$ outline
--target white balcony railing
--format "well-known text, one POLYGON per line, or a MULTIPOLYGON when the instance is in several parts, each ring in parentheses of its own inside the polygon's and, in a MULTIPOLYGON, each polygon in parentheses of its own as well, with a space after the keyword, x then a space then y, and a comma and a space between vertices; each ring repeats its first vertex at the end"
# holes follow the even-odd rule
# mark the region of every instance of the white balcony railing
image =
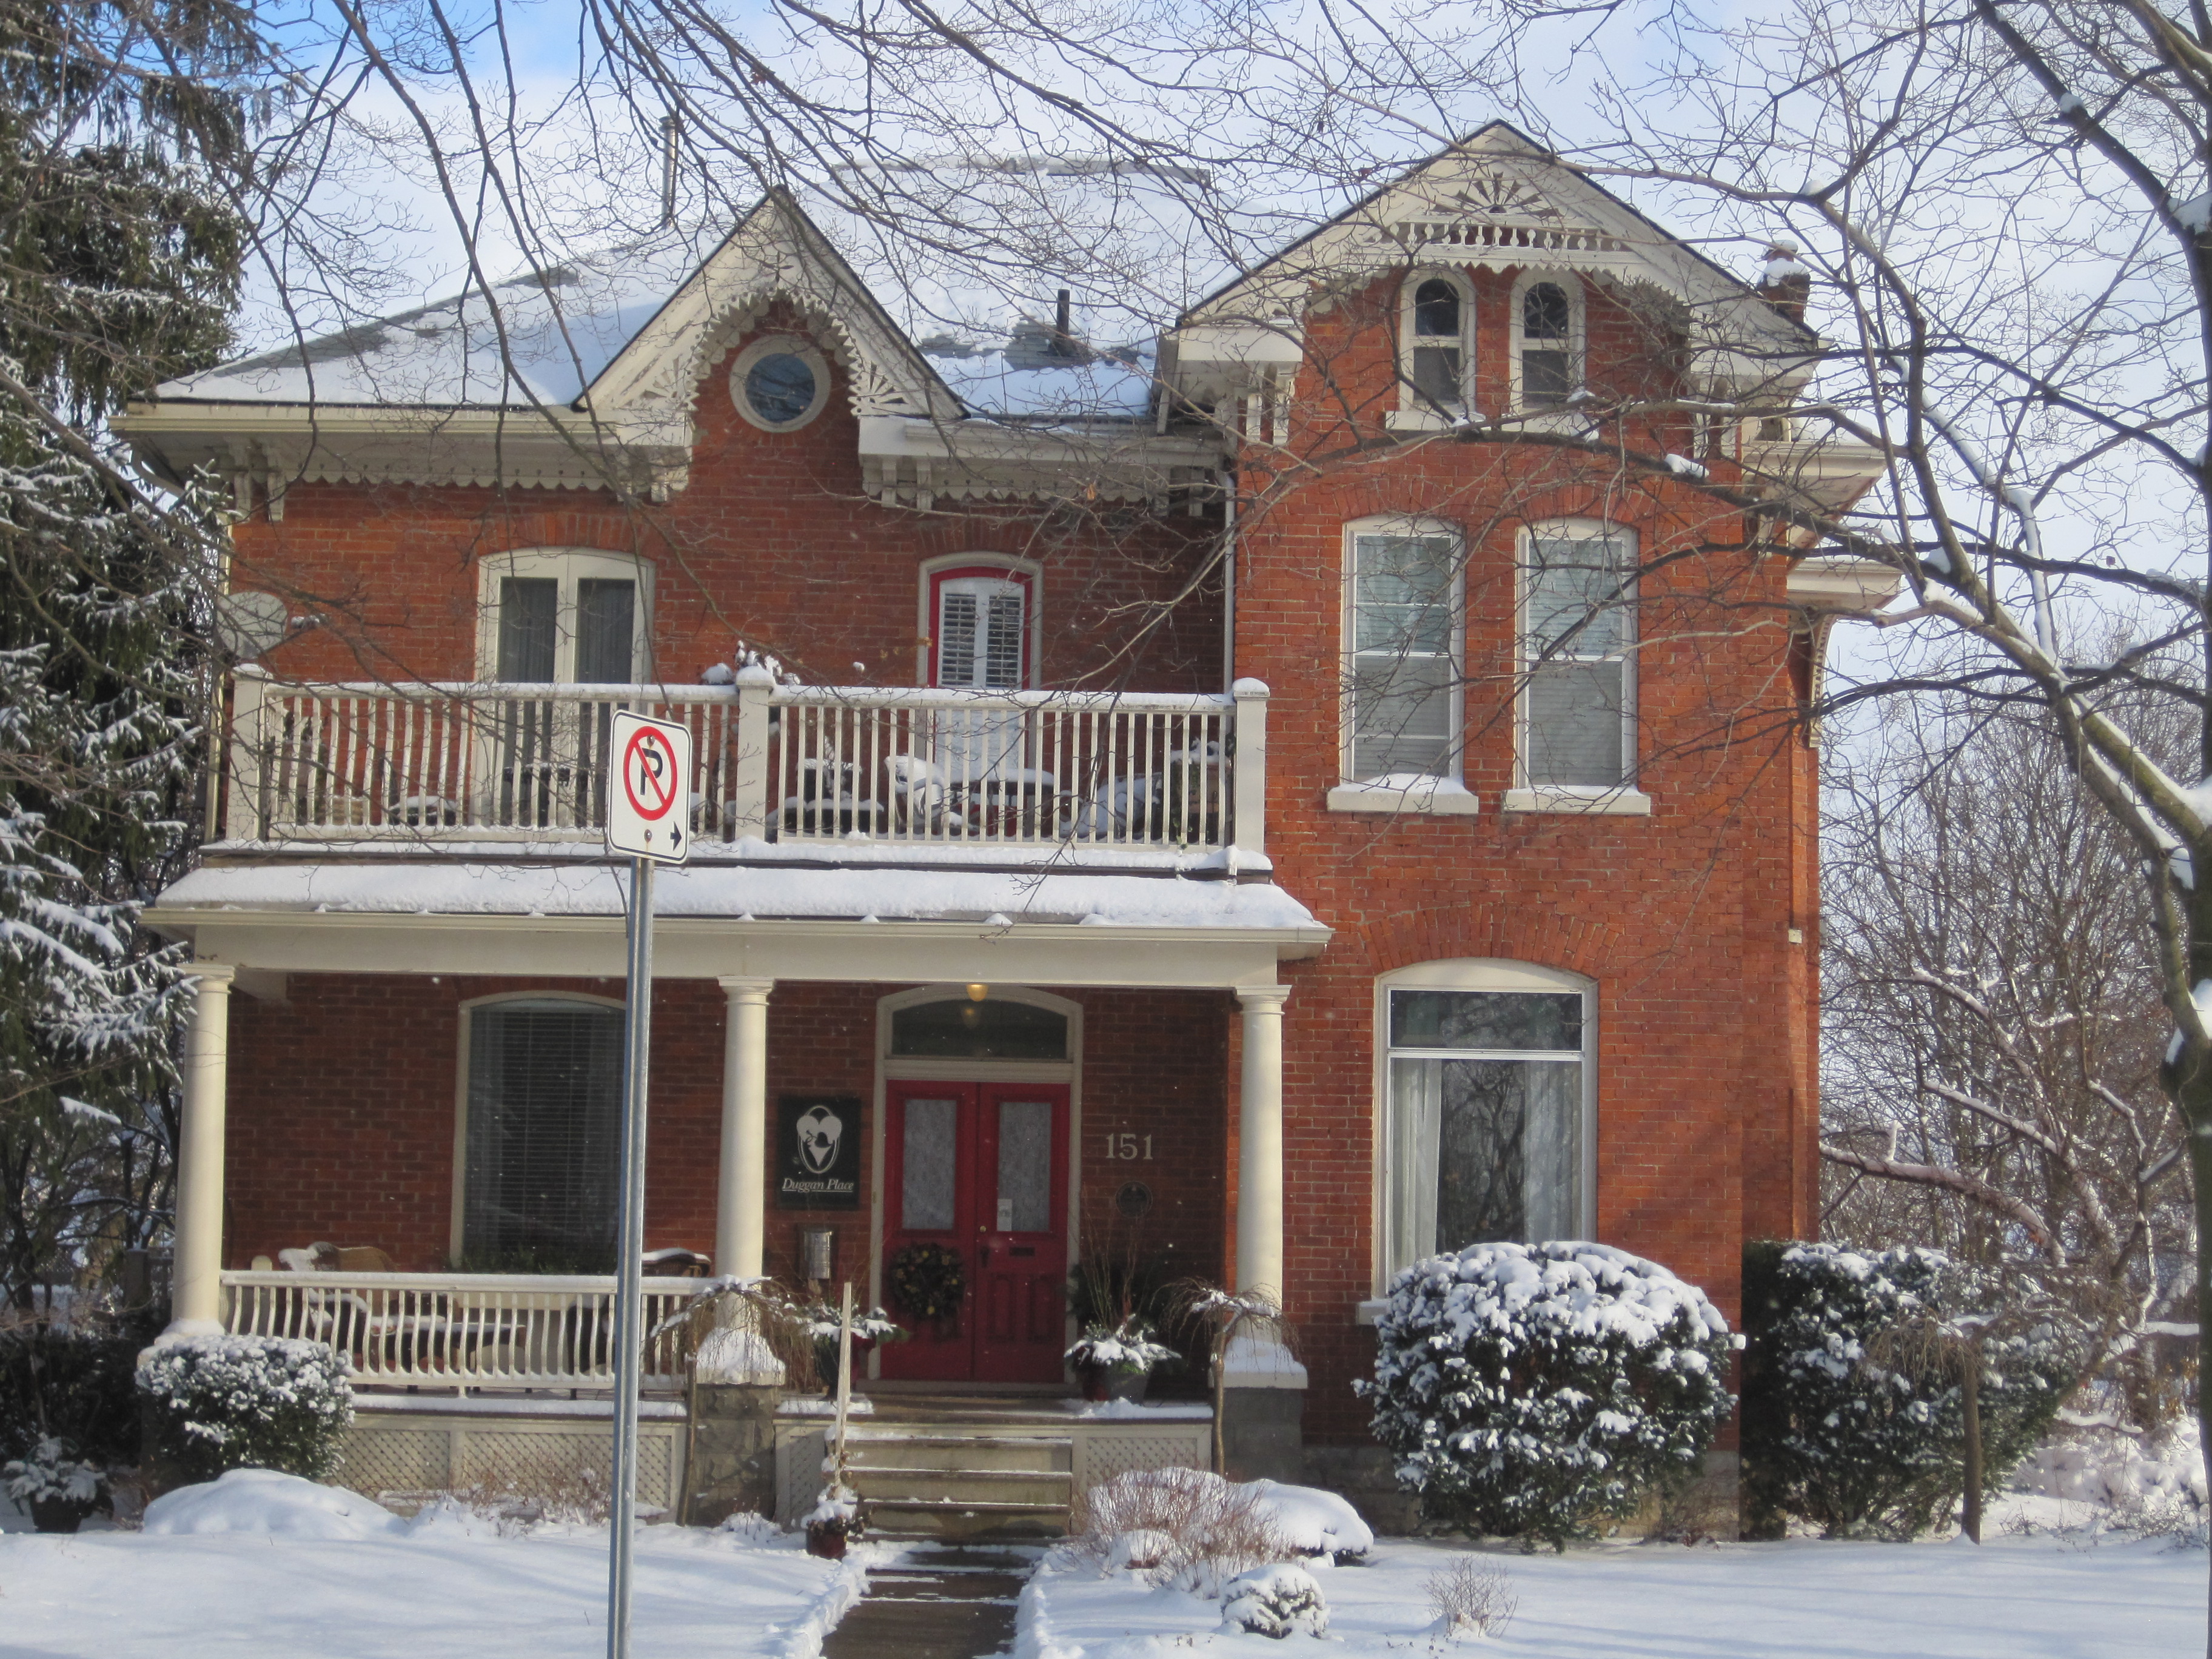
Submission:
POLYGON ((695 848, 741 842, 1028 848, 1075 846, 1201 853, 1229 847, 1262 852, 1266 688, 1243 681, 1234 696, 774 687, 759 675, 732 687, 326 684, 285 684, 249 666, 237 672, 217 833, 230 842, 599 842, 604 823, 612 714, 624 709, 682 721, 693 730, 695 848))
MULTIPOLYGON (((224 1327, 234 1334, 299 1337, 328 1343, 352 1359, 356 1382, 505 1389, 606 1389, 614 1385, 614 1278, 276 1271, 227 1271, 222 1273, 224 1327)), ((700 1285, 695 1280, 651 1277, 643 1279, 644 1386, 661 1390, 680 1387, 686 1358, 679 1315, 700 1285)))

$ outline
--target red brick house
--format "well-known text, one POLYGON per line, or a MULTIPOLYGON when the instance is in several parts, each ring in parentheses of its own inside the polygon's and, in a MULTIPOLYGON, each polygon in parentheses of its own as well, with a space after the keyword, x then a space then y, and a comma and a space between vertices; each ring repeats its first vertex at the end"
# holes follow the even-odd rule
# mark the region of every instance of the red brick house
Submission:
POLYGON ((1085 1252, 1137 1250, 1172 1269, 1281 1296, 1298 1352, 1246 1352, 1230 1376, 1250 1468, 1308 1449, 1360 1443, 1372 1302, 1406 1261, 1481 1237, 1592 1237, 1661 1260, 1733 1310, 1742 1242, 1814 1225, 1816 769, 1802 720, 1829 614, 1881 592, 1869 571, 1797 559, 1750 495, 1850 500, 1875 471, 1866 453, 1799 441, 1781 406, 1811 372, 1801 287, 1747 285, 1502 125, 1487 130, 1138 333, 1111 333, 1079 280, 1043 272, 991 326, 962 330, 776 198, 703 254, 674 236, 165 386, 121 424, 171 476, 208 466, 236 490, 231 676, 206 860, 150 913, 199 963, 174 1283, 181 1323, 301 1321, 302 1276, 255 1262, 319 1240, 384 1251, 392 1268, 324 1281, 368 1322, 357 1361, 397 1388, 588 1389, 590 1364, 452 1334, 556 1304, 571 1338, 611 1246, 623 897, 599 843, 611 711, 647 708, 694 729, 694 858, 660 879, 646 1243, 793 1279, 821 1267, 885 1301, 885 1263, 914 1243, 949 1243, 964 1261, 966 1312, 877 1356, 880 1379, 954 1396, 1066 1393, 1066 1272, 1085 1252))

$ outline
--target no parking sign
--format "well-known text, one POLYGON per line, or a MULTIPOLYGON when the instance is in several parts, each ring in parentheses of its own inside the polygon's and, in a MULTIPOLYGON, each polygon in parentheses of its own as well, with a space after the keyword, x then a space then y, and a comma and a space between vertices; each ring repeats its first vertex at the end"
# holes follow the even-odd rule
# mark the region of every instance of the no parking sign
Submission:
POLYGON ((685 725, 619 711, 612 716, 611 748, 616 768, 607 793, 605 845, 609 853, 680 865, 688 858, 691 733, 685 725))

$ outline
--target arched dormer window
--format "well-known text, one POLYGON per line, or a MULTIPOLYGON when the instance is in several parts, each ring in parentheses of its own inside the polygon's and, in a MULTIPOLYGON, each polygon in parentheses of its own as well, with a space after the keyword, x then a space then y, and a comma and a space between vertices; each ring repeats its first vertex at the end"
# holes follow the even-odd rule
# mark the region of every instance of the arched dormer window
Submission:
POLYGON ((1473 319, 1473 299, 1462 279, 1449 274, 1426 271, 1411 276, 1403 287, 1403 313, 1401 322, 1402 405, 1407 410, 1451 418, 1460 417, 1468 410, 1472 353, 1469 344, 1473 319))
POLYGON ((1583 383, 1583 322, 1580 285, 1573 280, 1534 276, 1518 283, 1514 301, 1514 389, 1516 407, 1526 410, 1566 406, 1583 383))

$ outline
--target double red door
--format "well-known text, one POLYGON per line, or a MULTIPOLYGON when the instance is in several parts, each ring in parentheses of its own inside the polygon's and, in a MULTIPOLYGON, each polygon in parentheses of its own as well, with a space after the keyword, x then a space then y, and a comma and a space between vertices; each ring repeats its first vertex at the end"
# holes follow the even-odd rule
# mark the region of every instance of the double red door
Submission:
POLYGON ((881 1375, 893 1378, 1052 1383, 1064 1376, 1068 1088, 1064 1085, 892 1082, 887 1085, 884 1257, 888 1301, 890 1265, 907 1246, 927 1243, 948 1246, 961 1257, 966 1289, 957 1316, 924 1325, 895 1305, 889 1310, 914 1335, 881 1349, 881 1375))

